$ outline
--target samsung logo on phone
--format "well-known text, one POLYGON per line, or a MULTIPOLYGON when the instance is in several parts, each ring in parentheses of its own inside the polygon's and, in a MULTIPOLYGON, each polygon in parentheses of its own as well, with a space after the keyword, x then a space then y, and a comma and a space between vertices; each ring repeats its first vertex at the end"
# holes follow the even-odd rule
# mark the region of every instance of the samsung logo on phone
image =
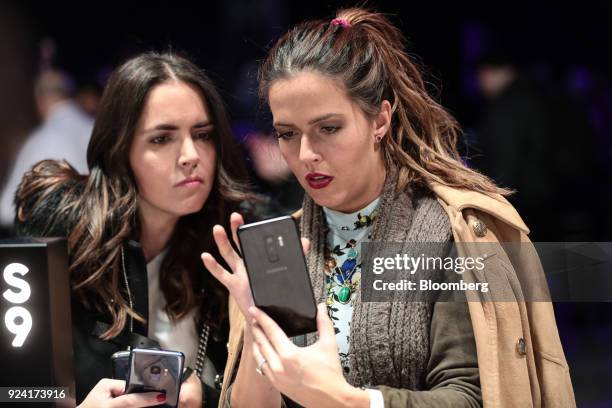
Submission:
MULTIPOLYGON (((3 273, 3 278, 10 288, 3 292, 2 297, 13 305, 21 305, 28 301, 31 294, 31 290, 30 286, 26 280, 21 278, 27 274, 29 270, 26 266, 20 263, 11 263, 4 268, 3 273)), ((11 344, 14 347, 22 347, 29 334, 32 327, 32 318, 30 313, 24 306, 12 306, 6 312, 4 318, 4 323, 7 330, 15 336, 11 344)))
POLYGON ((276 273, 285 271, 287 270, 287 266, 283 266, 279 267, 266 270, 266 274, 268 274, 268 275, 276 273))

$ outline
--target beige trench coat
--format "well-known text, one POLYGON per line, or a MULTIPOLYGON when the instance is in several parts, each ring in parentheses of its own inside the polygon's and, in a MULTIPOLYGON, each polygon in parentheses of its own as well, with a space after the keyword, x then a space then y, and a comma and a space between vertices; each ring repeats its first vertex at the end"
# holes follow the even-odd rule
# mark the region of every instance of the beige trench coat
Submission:
MULTIPOLYGON (((526 288, 521 288, 521 282, 544 279, 543 270, 537 255, 529 254, 519 257, 509 256, 499 242, 525 243, 529 247, 528 229, 514 208, 501 196, 494 198, 475 192, 432 183, 431 187, 450 219, 454 239, 458 246, 459 256, 479 256, 474 245, 462 245, 462 243, 485 243, 489 249, 485 263, 490 296, 496 299, 496 293, 504 293, 503 301, 497 301, 469 298, 469 309, 476 342, 483 402, 485 407, 515 407, 519 408, 540 407, 576 407, 568 366, 558 333, 551 302, 525 302, 520 292, 526 292, 526 288), (518 273, 529 273, 528 280, 519 279, 518 273), (508 301, 508 294, 516 297, 517 301, 508 301)), ((231 377, 238 363, 242 346, 242 333, 245 322, 235 302, 230 298, 229 310, 230 322, 230 333, 228 345, 228 357, 219 407, 224 406, 231 377)), ((469 276, 464 278, 479 281, 483 277, 469 276)))

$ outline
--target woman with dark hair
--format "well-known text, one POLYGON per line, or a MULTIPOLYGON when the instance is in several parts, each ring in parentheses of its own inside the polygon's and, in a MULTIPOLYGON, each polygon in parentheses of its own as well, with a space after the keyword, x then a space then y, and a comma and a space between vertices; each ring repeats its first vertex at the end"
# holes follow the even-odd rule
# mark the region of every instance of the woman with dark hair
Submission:
MULTIPOLYGON (((244 264, 232 248, 223 227, 214 227, 213 234, 221 254, 234 273, 226 271, 210 253, 201 255, 205 266, 230 290, 230 340, 222 402, 236 407, 277 406, 289 402, 311 407, 456 407, 495 406, 575 406, 567 367, 549 302, 524 302, 517 271, 526 269, 532 277, 543 277, 537 256, 525 259, 508 257, 499 241, 529 243, 527 226, 503 196, 511 193, 464 164, 455 145, 461 131, 452 116, 428 94, 421 70, 405 50, 403 35, 383 15, 358 9, 341 10, 333 21, 318 20, 301 23, 278 40, 269 53, 260 71, 260 93, 270 106, 281 152, 306 193, 299 219, 302 236, 310 241, 307 259, 315 297, 319 303, 318 335, 308 334, 305 347, 298 347, 269 316, 253 306, 244 264), (409 253, 415 245, 456 242, 459 256, 479 256, 468 243, 489 243, 491 251, 484 262, 490 293, 465 293, 469 302, 416 301, 397 291, 388 302, 363 299, 361 245, 367 241, 398 244, 398 254, 409 253)), ((243 222, 240 215, 231 214, 232 233, 243 222)), ((484 276, 465 272, 464 279, 479 280, 484 276)))
POLYGON ((226 357, 227 325, 227 292, 201 265, 199 253, 213 250, 211 227, 228 219, 230 212, 249 199, 243 162, 235 144, 222 100, 208 77, 190 61, 172 54, 146 53, 128 60, 112 74, 103 94, 87 153, 90 175, 81 177, 67 162, 42 161, 24 176, 16 196, 16 224, 19 235, 67 237, 72 290, 72 317, 77 400, 83 407, 100 406, 112 402, 113 406, 147 406, 163 402, 163 396, 126 395, 110 400, 123 392, 124 381, 100 380, 111 377, 111 355, 117 351, 140 345, 156 346, 184 352, 187 365, 196 371, 181 387, 181 406, 201 406, 204 399, 210 407, 218 396, 214 382, 215 374, 223 369, 226 357))

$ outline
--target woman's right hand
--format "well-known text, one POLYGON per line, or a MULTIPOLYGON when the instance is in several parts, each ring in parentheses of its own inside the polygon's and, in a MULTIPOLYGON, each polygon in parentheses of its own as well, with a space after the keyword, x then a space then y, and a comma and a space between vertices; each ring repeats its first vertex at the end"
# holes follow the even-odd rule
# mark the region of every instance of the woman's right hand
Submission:
MULTIPOLYGON (((248 322, 252 321, 248 312, 249 307, 254 305, 250 288, 249 281, 245 266, 242 258, 234 249, 231 244, 224 228, 218 224, 213 227, 213 237, 220 254, 232 271, 232 274, 223 268, 210 253, 204 252, 201 257, 205 266, 213 275, 218 280, 227 288, 230 294, 236 301, 242 313, 248 322)), ((237 235, 237 230, 244 222, 243 216, 237 213, 232 213, 230 217, 230 224, 232 235, 236 247, 240 247, 237 235)), ((308 252, 309 244, 309 240, 305 238, 301 238, 304 253, 308 252)))
POLYGON ((125 382, 126 381, 104 378, 99 381, 89 393, 85 399, 77 408, 136 408, 154 406, 163 404, 166 400, 165 394, 157 392, 139 393, 124 394, 125 382))

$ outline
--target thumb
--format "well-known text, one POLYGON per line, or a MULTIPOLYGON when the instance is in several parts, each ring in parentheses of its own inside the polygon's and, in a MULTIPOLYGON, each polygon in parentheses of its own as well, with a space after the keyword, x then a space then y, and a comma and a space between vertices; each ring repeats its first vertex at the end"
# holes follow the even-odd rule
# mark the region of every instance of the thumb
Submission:
POLYGON ((112 397, 116 397, 124 394, 126 382, 124 380, 120 380, 104 378, 97 383, 96 387, 99 387, 104 390, 104 393, 109 395, 112 397))
POLYGON ((332 344, 336 345, 334 325, 328 315, 327 307, 325 303, 321 303, 317 305, 317 329, 319 336, 319 341, 328 344, 332 344))
POLYGON ((301 238, 301 242, 304 254, 306 254, 309 252, 310 248, 310 241, 308 238, 302 237, 301 238))

